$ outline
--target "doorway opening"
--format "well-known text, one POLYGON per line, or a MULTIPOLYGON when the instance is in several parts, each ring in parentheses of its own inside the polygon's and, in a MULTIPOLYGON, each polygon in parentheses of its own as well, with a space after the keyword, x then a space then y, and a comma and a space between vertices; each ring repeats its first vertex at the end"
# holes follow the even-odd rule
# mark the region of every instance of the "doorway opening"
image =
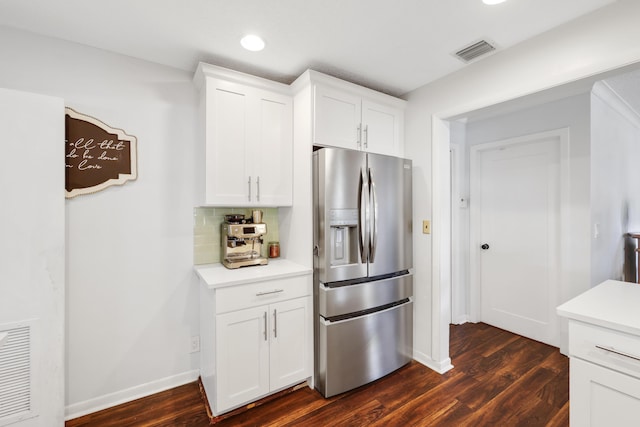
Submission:
MULTIPOLYGON (((493 252, 494 246, 489 242, 489 249, 483 253, 478 238, 470 239, 473 232, 472 215, 476 201, 472 196, 470 171, 472 162, 471 146, 539 134, 555 129, 567 129, 568 166, 561 181, 566 187, 566 197, 561 203, 564 240, 560 245, 560 285, 554 288, 558 305, 608 278, 621 279, 623 266, 623 234, 640 228, 640 199, 632 193, 629 183, 637 182, 636 172, 631 163, 640 161, 640 151, 630 144, 640 126, 640 106, 640 92, 634 95, 633 88, 640 88, 640 74, 629 66, 623 72, 610 73, 479 110, 450 117, 441 121, 451 132, 446 144, 436 149, 450 152, 446 178, 440 178, 440 184, 448 182, 446 201, 450 216, 450 228, 443 233, 450 238, 449 265, 439 267, 449 269, 450 283, 440 282, 451 290, 449 321, 453 324, 481 321, 481 298, 474 294, 472 263, 474 257, 493 252)), ((566 326, 560 323, 559 344, 561 351, 566 352, 566 326)), ((513 240, 518 243, 518 235, 514 233, 513 240)), ((445 203, 443 194, 437 201, 445 203)), ((448 246, 440 244, 440 251, 448 246)))

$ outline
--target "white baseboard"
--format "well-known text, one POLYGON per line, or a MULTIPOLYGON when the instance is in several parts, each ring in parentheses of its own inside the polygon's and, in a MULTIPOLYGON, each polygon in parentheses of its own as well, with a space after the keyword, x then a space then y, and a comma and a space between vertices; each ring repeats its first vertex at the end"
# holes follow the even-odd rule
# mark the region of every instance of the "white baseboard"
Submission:
POLYGON ((422 353, 414 350, 413 358, 418 362, 442 375, 454 367, 451 363, 451 358, 446 358, 445 360, 438 362, 429 357, 422 353))
POLYGON ((65 420, 69 420, 118 405, 189 383, 197 380, 199 376, 199 370, 193 370, 184 373, 169 377, 164 378, 98 397, 66 406, 65 411, 65 420))
POLYGON ((456 317, 452 319, 452 324, 457 325, 466 324, 464 323, 470 322, 469 316, 465 314, 466 315, 461 315, 456 317))

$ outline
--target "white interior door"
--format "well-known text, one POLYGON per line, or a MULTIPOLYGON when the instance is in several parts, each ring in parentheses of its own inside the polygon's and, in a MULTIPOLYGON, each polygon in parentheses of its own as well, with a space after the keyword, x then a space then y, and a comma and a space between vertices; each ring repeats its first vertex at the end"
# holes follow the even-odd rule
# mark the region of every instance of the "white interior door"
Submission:
POLYGON ((560 284, 561 252, 561 209, 562 187, 561 176, 562 138, 559 134, 545 133, 509 141, 486 144, 472 148, 471 175, 471 240, 472 266, 475 283, 471 285, 479 292, 480 320, 487 323, 551 345, 559 345, 559 322, 555 312, 560 284))

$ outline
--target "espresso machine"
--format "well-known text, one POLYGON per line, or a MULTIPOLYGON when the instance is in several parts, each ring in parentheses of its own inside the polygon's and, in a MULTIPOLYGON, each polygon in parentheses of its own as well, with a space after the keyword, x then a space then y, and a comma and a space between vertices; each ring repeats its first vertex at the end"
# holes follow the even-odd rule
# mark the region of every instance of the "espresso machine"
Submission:
POLYGON ((244 215, 235 214, 231 215, 225 215, 225 220, 221 226, 222 264, 226 267, 232 269, 248 266, 259 265, 267 265, 268 259, 262 256, 263 237, 267 232, 267 227, 265 223, 259 222, 254 223, 252 219, 245 219, 244 215))

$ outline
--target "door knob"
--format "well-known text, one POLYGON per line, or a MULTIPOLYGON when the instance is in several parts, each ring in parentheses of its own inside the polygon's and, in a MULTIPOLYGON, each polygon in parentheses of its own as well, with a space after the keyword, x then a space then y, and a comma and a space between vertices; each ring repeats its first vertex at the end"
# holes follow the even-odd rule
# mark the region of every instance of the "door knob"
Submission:
POLYGON ((481 249, 486 250, 488 250, 490 246, 489 245, 485 243, 486 244, 482 244, 481 247, 481 249))

